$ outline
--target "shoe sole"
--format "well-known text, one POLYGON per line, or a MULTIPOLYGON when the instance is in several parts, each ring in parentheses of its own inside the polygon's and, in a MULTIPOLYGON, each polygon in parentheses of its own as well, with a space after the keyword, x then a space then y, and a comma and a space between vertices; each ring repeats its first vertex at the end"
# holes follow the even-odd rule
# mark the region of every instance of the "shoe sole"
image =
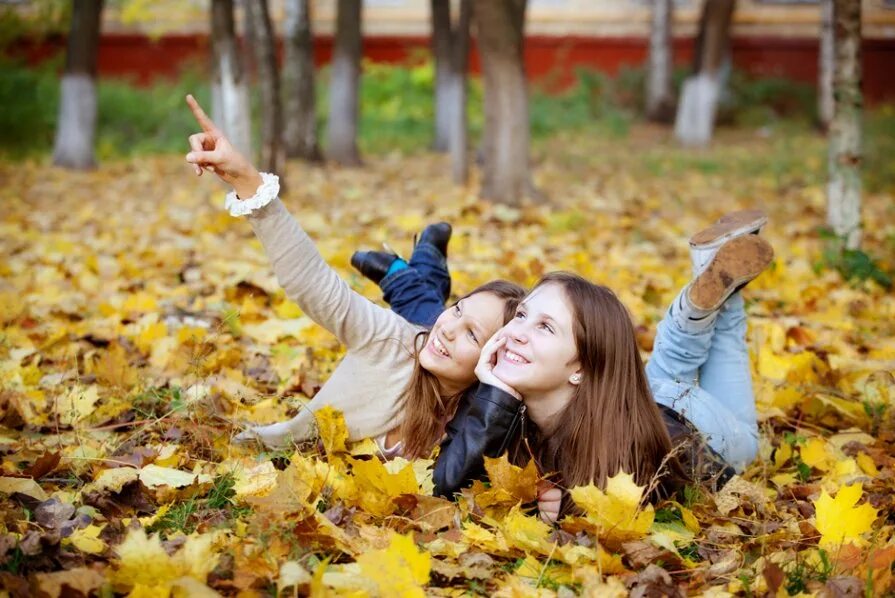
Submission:
POLYGON ((691 247, 699 249, 708 248, 719 246, 730 239, 751 232, 758 232, 767 222, 768 218, 764 211, 755 209, 756 210, 743 210, 726 214, 714 224, 694 234, 689 240, 691 247))
POLYGON ((718 309, 730 295, 762 273, 770 264, 774 256, 774 251, 769 243, 757 235, 749 235, 733 238, 722 245, 704 272, 695 279, 689 290, 689 302, 696 308, 709 311, 718 309))

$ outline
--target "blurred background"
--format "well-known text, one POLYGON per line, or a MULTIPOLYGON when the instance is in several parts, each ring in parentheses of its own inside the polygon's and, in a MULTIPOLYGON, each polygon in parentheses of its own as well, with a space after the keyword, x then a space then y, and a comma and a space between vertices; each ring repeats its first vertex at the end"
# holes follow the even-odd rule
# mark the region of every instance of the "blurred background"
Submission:
MULTIPOLYGON (((184 151, 185 132, 195 129, 182 97, 192 91, 237 146, 252 156, 264 170, 282 171, 287 158, 359 167, 366 156, 446 152, 452 181, 467 184, 471 166, 479 167, 478 196, 507 204, 547 199, 530 156, 533 145, 566 132, 588 133, 606 139, 628 139, 639 130, 680 148, 708 148, 717 131, 748 131, 749 136, 806 135, 818 159, 803 161, 815 182, 828 179, 828 225, 852 249, 859 245, 861 177, 871 190, 889 190, 894 179, 890 157, 895 146, 895 0, 392 0, 6 0, 0 8, 0 154, 10 160, 50 158, 58 166, 83 170, 111 158, 184 151)), ((792 152, 785 148, 772 162, 782 171, 791 167, 792 152)))

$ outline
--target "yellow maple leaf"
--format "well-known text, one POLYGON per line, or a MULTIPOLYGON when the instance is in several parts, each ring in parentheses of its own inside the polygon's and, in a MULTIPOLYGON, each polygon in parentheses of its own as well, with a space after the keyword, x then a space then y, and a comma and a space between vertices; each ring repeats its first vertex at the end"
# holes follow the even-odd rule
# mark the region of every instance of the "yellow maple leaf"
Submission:
POLYGON ((510 464, 506 453, 498 458, 484 457, 484 465, 491 483, 491 488, 477 497, 476 502, 482 506, 486 506, 500 502, 509 502, 513 504, 520 502, 525 503, 532 502, 537 499, 538 469, 532 458, 524 468, 510 464))
POLYGON ((877 510, 867 503, 854 507, 862 495, 862 486, 858 484, 841 487, 833 498, 823 489, 821 495, 814 503, 816 510, 816 521, 815 526, 822 535, 819 544, 823 546, 833 546, 848 542, 854 543, 859 545, 864 543, 862 535, 870 530, 877 516, 877 510))
POLYGON ((501 530, 509 544, 523 551, 535 551, 549 556, 553 548, 553 543, 547 540, 552 528, 536 516, 526 516, 518 505, 511 509, 501 523, 501 530))
POLYGON ((570 492, 571 497, 575 503, 585 511, 585 519, 594 525, 601 540, 613 543, 618 543, 643 537, 649 530, 654 518, 654 510, 651 504, 641 510, 640 505, 645 488, 637 485, 630 474, 620 472, 607 480, 605 492, 592 484, 585 486, 573 488, 570 492))
POLYGON ((217 565, 219 557, 213 549, 218 535, 213 533, 189 536, 179 550, 173 555, 169 555, 162 546, 160 537, 156 534, 148 537, 141 527, 140 529, 131 530, 126 538, 115 550, 118 556, 116 569, 112 577, 113 583, 121 587, 132 588, 148 595, 168 595, 173 584, 183 577, 190 577, 204 583, 208 575, 217 565))
POLYGON ((431 566, 430 555, 416 546, 410 534, 406 536, 396 534, 392 536, 388 548, 366 552, 357 558, 362 573, 376 584, 381 595, 408 598, 424 597, 423 585, 428 584, 431 566))
POLYGON ((510 548, 502 533, 489 530, 475 523, 468 522, 464 524, 462 532, 464 541, 471 546, 494 553, 503 554, 509 552, 510 548))
POLYGON ((351 459, 352 470, 357 490, 357 499, 360 506, 369 513, 380 516, 387 516, 394 512, 396 505, 394 499, 403 494, 416 494, 419 490, 412 464, 408 463, 405 467, 396 473, 390 473, 386 467, 377 459, 361 460, 351 459))
POLYGON ((327 454, 330 455, 347 452, 347 447, 348 433, 343 414, 338 410, 328 405, 314 412, 314 415, 317 423, 318 431, 327 454))
POLYGON ((116 549, 118 557, 117 569, 113 575, 113 582, 127 588, 138 586, 147 586, 151 587, 169 582, 179 577, 177 569, 172 559, 163 548, 158 535, 148 536, 142 528, 131 531, 125 539, 116 549))

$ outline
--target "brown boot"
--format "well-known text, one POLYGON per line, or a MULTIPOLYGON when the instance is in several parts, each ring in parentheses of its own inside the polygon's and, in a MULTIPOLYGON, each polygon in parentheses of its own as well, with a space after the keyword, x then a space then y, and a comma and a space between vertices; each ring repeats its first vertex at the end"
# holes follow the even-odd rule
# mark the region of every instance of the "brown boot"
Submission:
POLYGON ((687 294, 688 301, 696 309, 708 312, 719 309, 726 299, 764 271, 772 261, 775 253, 769 243, 757 235, 746 235, 732 238, 720 246, 712 259, 690 285, 687 294))

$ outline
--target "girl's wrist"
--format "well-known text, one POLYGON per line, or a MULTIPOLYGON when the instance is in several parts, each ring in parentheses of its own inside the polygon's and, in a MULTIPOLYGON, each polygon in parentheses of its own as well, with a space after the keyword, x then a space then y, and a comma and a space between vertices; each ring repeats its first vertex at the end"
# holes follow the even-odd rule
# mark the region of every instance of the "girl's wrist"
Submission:
POLYGON ((263 184, 263 180, 258 171, 253 169, 246 174, 238 176, 234 182, 233 187, 239 199, 247 199, 253 196, 261 185, 263 184))

